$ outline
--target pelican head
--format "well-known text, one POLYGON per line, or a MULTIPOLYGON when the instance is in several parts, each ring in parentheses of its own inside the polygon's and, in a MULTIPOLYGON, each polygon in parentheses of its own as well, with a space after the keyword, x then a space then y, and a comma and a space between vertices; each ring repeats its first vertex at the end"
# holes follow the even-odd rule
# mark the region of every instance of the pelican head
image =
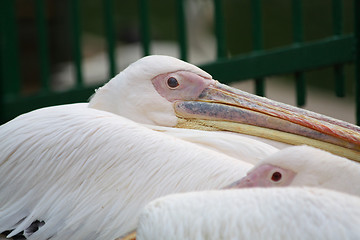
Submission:
POLYGON ((293 146, 279 151, 266 158, 249 171, 246 176, 229 186, 229 188, 268 187, 305 186, 326 188, 348 193, 359 196, 360 194, 360 187, 354 183, 359 181, 360 177, 360 167, 359 163, 351 161, 348 159, 334 155, 328 152, 308 146, 293 146))
POLYGON ((126 117, 140 123, 172 127, 192 128, 207 130, 224 130, 257 136, 295 145, 306 144, 329 151, 335 154, 360 161, 360 128, 351 124, 319 114, 254 95, 225 85, 212 78, 210 74, 193 65, 172 57, 166 56, 154 55, 145 57, 132 64, 102 87, 98 89, 90 100, 89 107, 107 111, 126 117))

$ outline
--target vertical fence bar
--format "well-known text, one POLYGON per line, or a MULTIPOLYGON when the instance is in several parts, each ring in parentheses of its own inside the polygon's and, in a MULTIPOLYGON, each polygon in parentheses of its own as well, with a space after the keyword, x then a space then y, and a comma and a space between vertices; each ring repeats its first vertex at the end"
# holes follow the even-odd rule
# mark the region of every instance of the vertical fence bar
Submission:
POLYGON ((176 0, 177 23, 178 39, 178 40, 180 48, 180 58, 185 61, 189 60, 188 59, 187 50, 187 39, 186 18, 184 8, 184 0, 176 0))
POLYGON ((7 120, 6 117, 5 107, 7 103, 7 100, 17 97, 20 91, 20 65, 19 56, 18 31, 16 19, 15 6, 15 1, 0 1, 0 124, 4 123, 7 120))
POLYGON ((69 4, 71 9, 71 21, 72 27, 73 49, 73 53, 75 66, 76 86, 77 87, 81 87, 83 82, 82 63, 82 59, 81 38, 80 17, 79 0, 69 0, 69 4))
POLYGON ((116 67, 115 50, 115 44, 114 23, 114 14, 113 10, 114 8, 113 4, 113 0, 104 0, 103 3, 104 15, 105 31, 107 46, 108 59, 109 67, 109 77, 110 79, 114 77, 116 75, 117 71, 116 67))
POLYGON ((5 113, 4 108, 5 110, 5 97, 4 88, 5 82, 4 73, 4 69, 5 57, 3 53, 5 48, 4 40, 5 36, 4 32, 4 24, 5 20, 3 11, 4 7, 3 4, 3 0, 1 3, 0 1, 0 125, 4 123, 5 122, 4 118, 5 113))
POLYGON ((360 126, 360 1, 358 0, 354 0, 354 35, 356 40, 355 53, 355 84, 356 104, 356 124, 360 126))
POLYGON ((40 62, 41 82, 41 88, 44 92, 49 90, 50 72, 49 60, 48 41, 47 23, 46 19, 45 2, 44 0, 35 0, 35 11, 37 27, 37 33, 39 42, 38 42, 40 62))
MULTIPOLYGON (((0 51, 1 57, 1 69, 0 71, 1 75, 0 98, 2 98, 2 104, 5 98, 16 97, 20 92, 21 85, 20 70, 19 45, 18 29, 16 20, 15 1, 0 1, 0 16, 1 24, 0 22, 1 31, 0 29, 1 39, 1 47, 0 51)), ((0 106, 2 110, 4 106, 0 106)))
MULTIPOLYGON (((302 10, 302 1, 300 0, 292 0, 293 26, 293 33, 294 43, 297 44, 301 43, 303 40, 303 31, 302 10)), ((306 102, 306 93, 305 78, 303 73, 301 72, 295 72, 296 91, 297 93, 297 105, 300 106, 304 106, 306 102)))
POLYGON ((223 9, 222 0, 214 0, 215 29, 215 33, 217 41, 217 57, 218 59, 227 57, 226 56, 226 41, 224 25, 224 20, 223 9))
MULTIPOLYGON (((338 36, 342 35, 343 31, 343 4, 342 0, 332 0, 332 9, 333 27, 333 31, 334 37, 338 37, 338 36)), ((345 86, 343 65, 339 64, 334 66, 335 86, 335 91, 337 96, 340 97, 344 97, 345 95, 345 86)))
MULTIPOLYGON (((252 21, 253 27, 252 25, 253 45, 253 49, 254 51, 258 51, 263 49, 263 45, 262 26, 262 21, 261 4, 261 0, 252 0, 251 3, 252 17, 252 21)), ((256 94, 261 96, 265 96, 265 83, 264 78, 259 78, 255 79, 255 90, 256 94)))
POLYGON ((143 50, 143 55, 145 56, 150 54, 150 24, 149 13, 148 0, 139 0, 140 25, 141 39, 143 50))

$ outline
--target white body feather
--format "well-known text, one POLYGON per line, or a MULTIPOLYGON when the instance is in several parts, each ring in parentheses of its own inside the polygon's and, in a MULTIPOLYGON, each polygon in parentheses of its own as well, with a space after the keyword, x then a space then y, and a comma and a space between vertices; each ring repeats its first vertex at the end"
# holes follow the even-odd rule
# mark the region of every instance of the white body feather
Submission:
POLYGON ((261 239, 280 239, 284 240, 323 239, 329 240, 348 239, 360 239, 360 198, 330 190, 311 188, 253 188, 251 189, 231 190, 196 192, 170 195, 156 200, 147 205, 141 213, 137 230, 137 240, 150 240, 154 239, 161 240, 169 239, 176 240, 190 239, 195 240, 212 240, 225 239, 229 240, 242 239, 246 240, 261 239))
POLYGON ((31 239, 103 239, 113 239, 135 228, 139 211, 149 201, 161 196, 171 193, 221 188, 245 175, 246 171, 250 169, 251 165, 210 150, 149 129, 124 118, 110 113, 88 108, 86 104, 74 104, 41 109, 22 115, 0 127, 0 179, 0 232, 15 228, 10 236, 27 229, 34 220, 44 221, 45 225, 28 238, 31 239))
POLYGON ((229 132, 217 131, 206 131, 200 130, 188 129, 165 127, 150 125, 145 125, 150 128, 157 131, 162 132, 175 137, 210 149, 216 151, 252 164, 257 164, 263 159, 280 150, 279 149, 271 145, 258 140, 246 135, 229 132))

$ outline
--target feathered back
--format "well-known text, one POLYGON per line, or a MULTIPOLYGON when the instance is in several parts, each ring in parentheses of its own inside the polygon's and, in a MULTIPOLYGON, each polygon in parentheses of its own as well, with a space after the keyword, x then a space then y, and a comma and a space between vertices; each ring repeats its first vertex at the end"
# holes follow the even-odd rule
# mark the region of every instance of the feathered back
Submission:
POLYGON ((135 228, 138 212, 149 201, 165 194, 194 190, 220 188, 243 176, 251 166, 240 161, 195 145, 149 129, 122 117, 110 113, 88 108, 86 104, 73 104, 41 109, 22 115, 0 127, 0 153, 0 232, 16 228, 11 235, 27 229, 34 220, 44 221, 45 225, 28 238, 31 239, 113 239, 135 228))
POLYGON ((166 196, 155 200, 146 206, 139 217, 139 224, 137 230, 137 240, 149 240, 154 239, 161 240, 170 239, 174 240, 191 239, 203 240, 232 239, 275 239, 292 240, 315 239, 319 240, 356 239, 360 239, 360 198, 346 194, 329 190, 317 188, 250 188, 246 189, 196 192, 166 196))

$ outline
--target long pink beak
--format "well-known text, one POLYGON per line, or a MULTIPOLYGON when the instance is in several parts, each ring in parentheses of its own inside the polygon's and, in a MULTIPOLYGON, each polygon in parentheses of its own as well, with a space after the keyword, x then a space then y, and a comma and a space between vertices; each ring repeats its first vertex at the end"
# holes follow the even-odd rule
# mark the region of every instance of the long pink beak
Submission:
POLYGON ((178 117, 192 121, 197 121, 199 125, 204 125, 221 130, 225 130, 254 135, 296 145, 306 144, 314 146, 354 160, 360 161, 360 128, 352 124, 309 111, 281 103, 266 98, 260 97, 216 82, 205 89, 196 100, 190 101, 176 101, 174 104, 175 111, 178 117))

